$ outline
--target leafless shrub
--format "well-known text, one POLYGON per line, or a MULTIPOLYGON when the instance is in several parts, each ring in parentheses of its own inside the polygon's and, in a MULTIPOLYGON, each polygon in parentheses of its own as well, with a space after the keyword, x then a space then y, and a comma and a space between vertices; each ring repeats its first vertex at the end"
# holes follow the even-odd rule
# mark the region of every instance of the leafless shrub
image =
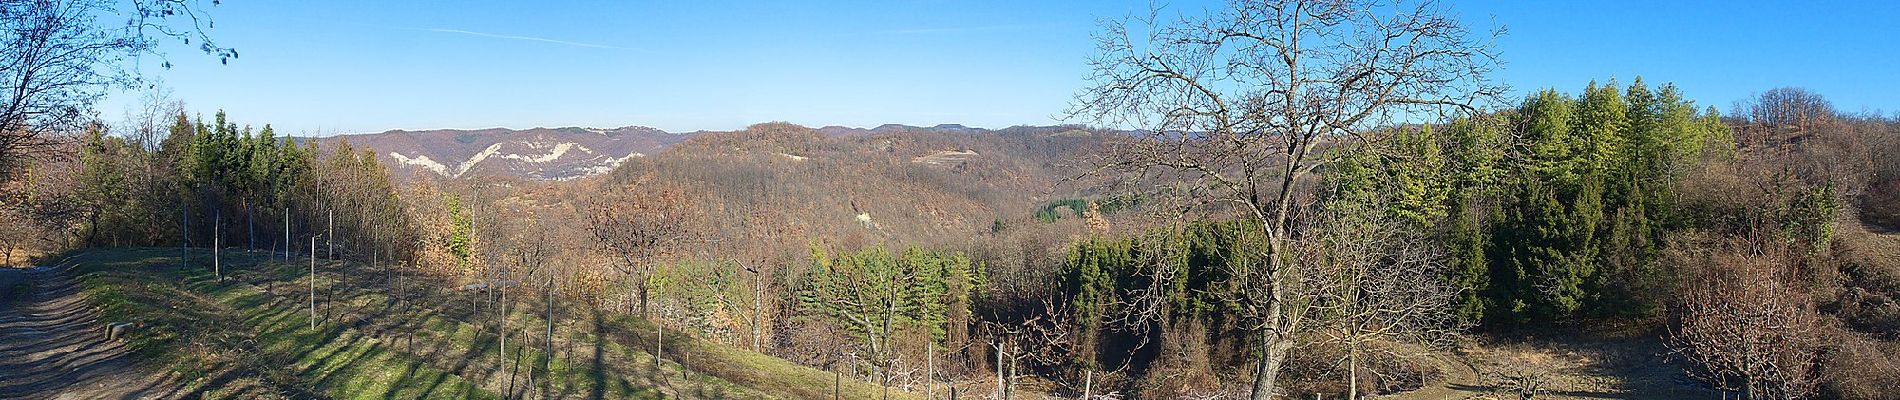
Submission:
POLYGON ((1500 395, 1510 399, 1530 400, 1549 391, 1547 387, 1551 382, 1549 374, 1541 370, 1531 369, 1516 369, 1502 373, 1493 380, 1491 392, 1495 395, 1500 395))
POLYGON ((1746 398, 1803 398, 1813 395, 1815 366, 1821 325, 1808 287, 1797 268, 1797 258, 1774 236, 1759 234, 1752 237, 1711 242, 1682 242, 1673 247, 1679 251, 1673 257, 1681 275, 1676 294, 1676 322, 1669 339, 1675 353, 1697 365, 1693 373, 1722 390, 1740 390, 1746 398))

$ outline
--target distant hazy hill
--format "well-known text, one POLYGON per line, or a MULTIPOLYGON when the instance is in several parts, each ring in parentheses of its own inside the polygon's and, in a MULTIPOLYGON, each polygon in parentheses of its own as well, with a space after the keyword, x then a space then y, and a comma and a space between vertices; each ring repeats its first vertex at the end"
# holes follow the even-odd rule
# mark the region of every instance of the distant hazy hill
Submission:
POLYGON ((396 130, 373 134, 343 135, 321 139, 326 146, 343 139, 357 149, 373 149, 399 180, 414 177, 458 178, 468 176, 501 176, 540 180, 565 180, 606 173, 631 158, 645 156, 682 141, 697 133, 675 134, 652 128, 632 126, 612 129, 575 128, 537 128, 522 130, 505 129, 404 131, 396 130))
MULTIPOLYGON (((828 126, 816 129, 815 131, 829 136, 859 136, 883 134, 921 132, 928 133, 974 133, 995 132, 988 129, 967 127, 959 124, 941 124, 929 127, 921 127, 898 124, 885 124, 871 129, 837 126, 828 126)), ((1054 129, 1058 127, 1012 127, 1005 130, 1030 129, 1054 129)))
MULTIPOLYGON (((319 139, 326 146, 343 139, 357 149, 373 149, 398 180, 417 177, 448 179, 477 176, 505 177, 535 180, 568 180, 607 173, 630 159, 652 155, 696 136, 723 132, 701 131, 674 133, 648 127, 630 126, 610 129, 568 127, 516 130, 499 128, 476 130, 387 131, 382 133, 342 135, 319 139)), ((999 131, 948 124, 927 127, 887 124, 870 129, 832 126, 812 130, 824 136, 843 138, 914 134, 1000 134, 1049 133, 1073 130, 1077 127, 1014 127, 999 131)), ((921 161, 934 164, 963 159, 969 155, 945 153, 921 161)))
POLYGON ((1077 175, 1081 156, 1098 152, 1111 133, 1071 126, 1015 127, 994 130, 945 125, 930 127, 886 125, 871 129, 832 127, 814 129, 786 123, 763 123, 739 131, 702 133, 652 156, 631 160, 614 171, 603 192, 634 190, 637 176, 699 187, 707 193, 705 201, 733 213, 760 209, 777 211, 783 220, 771 223, 801 234, 794 244, 814 240, 834 242, 849 248, 873 244, 956 244, 1005 225, 1029 219, 1034 210, 1058 198, 1095 197, 1095 193, 1061 185, 1065 178, 1077 175))

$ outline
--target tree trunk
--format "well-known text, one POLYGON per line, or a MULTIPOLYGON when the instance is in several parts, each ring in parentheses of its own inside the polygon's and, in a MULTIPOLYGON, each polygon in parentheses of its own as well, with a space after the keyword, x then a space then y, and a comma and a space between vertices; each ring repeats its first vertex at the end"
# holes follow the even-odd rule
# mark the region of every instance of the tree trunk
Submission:
POLYGON ((286 207, 285 211, 284 230, 284 257, 285 263, 290 262, 292 247, 290 231, 291 230, 290 217, 290 208, 286 207))
POLYGON ((649 295, 650 289, 644 278, 650 274, 643 274, 636 283, 638 290, 639 312, 642 319, 649 318, 649 295))
POLYGON ((316 315, 315 296, 316 248, 316 238, 312 235, 311 240, 309 280, 309 326, 313 331, 316 327, 316 315))
POLYGON ((925 383, 926 399, 930 399, 934 398, 934 343, 927 343, 926 372, 924 382, 925 383))
POLYGON ((752 329, 753 349, 757 352, 763 352, 762 345, 763 321, 763 310, 766 306, 764 302, 765 292, 764 276, 761 271, 755 271, 755 298, 753 323, 752 329))
POLYGON ((1006 399, 1014 394, 1013 384, 1017 369, 1017 357, 1007 357, 1008 372, 1006 375, 1007 379, 1005 379, 1005 399, 1006 399))
POLYGON ((654 358, 654 364, 655 372, 659 370, 661 366, 664 338, 664 326, 656 320, 650 320, 656 327, 657 332, 655 345, 654 358))
POLYGON ((996 362, 997 392, 997 398, 1003 400, 1007 399, 1005 372, 1004 369, 1004 348, 1000 342, 995 345, 996 351, 996 362))
POLYGON ((328 259, 336 259, 334 252, 334 213, 332 209, 326 212, 328 221, 325 238, 327 248, 326 255, 328 259))
POLYGON ((553 339, 555 327, 554 304, 552 277, 547 278, 547 286, 544 292, 546 313, 546 338, 544 346, 544 355, 543 372, 551 374, 551 363, 553 352, 553 339))
POLYGON ((86 242, 87 245, 96 245, 98 242, 97 238, 99 221, 101 213, 95 205, 94 209, 89 212, 88 218, 89 222, 88 227, 88 232, 86 242))
POLYGON ((1085 371, 1085 377, 1082 400, 1089 400, 1092 396, 1092 370, 1085 371))
POLYGON ((1359 351, 1359 342, 1356 332, 1348 334, 1348 377, 1349 375, 1348 388, 1348 400, 1357 400, 1358 389, 1357 386, 1357 363, 1359 351))
POLYGON ((1269 330, 1263 336, 1261 348, 1262 358, 1257 365, 1255 379, 1250 398, 1254 400, 1267 400, 1272 398, 1276 389, 1276 382, 1277 374, 1286 356, 1287 346, 1280 345, 1281 335, 1275 331, 1269 330))
POLYGON ((247 226, 247 250, 256 250, 255 239, 256 241, 255 229, 254 210, 249 199, 246 199, 245 202, 247 226))
POLYGON ((1261 317, 1265 325, 1262 330, 1261 359, 1256 370, 1256 375, 1250 398, 1254 400, 1268 400, 1274 397, 1277 386, 1277 375, 1291 347, 1288 322, 1282 319, 1287 289, 1277 274, 1289 268, 1282 263, 1288 263, 1284 257, 1288 232, 1286 228, 1291 198, 1291 187, 1296 167, 1288 166, 1288 177, 1284 179, 1275 217, 1271 220, 1268 235, 1268 271, 1263 272, 1268 280, 1266 284, 1269 297, 1265 312, 1261 317))
POLYGON ((875 373, 878 377, 882 392, 882 399, 888 400, 889 380, 888 372, 884 367, 890 363, 894 355, 890 354, 888 340, 891 333, 892 320, 896 313, 894 301, 886 301, 887 309, 883 319, 881 335, 876 339, 877 343, 876 347, 873 351, 875 373))
POLYGON ((214 219, 214 234, 212 250, 213 250, 214 268, 214 275, 220 282, 222 281, 220 253, 221 241, 221 210, 214 219))
POLYGON ((182 268, 189 268, 189 261, 190 251, 192 247, 189 235, 189 207, 181 202, 181 241, 184 247, 180 261, 182 268))
MULTIPOLYGON (((508 319, 506 293, 505 288, 498 283, 496 288, 499 292, 500 300, 501 304, 497 307, 500 319, 498 323, 500 326, 498 330, 499 350, 500 358, 498 364, 498 372, 507 371, 507 362, 508 354, 506 351, 506 340, 508 335, 507 324, 508 319)), ((513 393, 513 386, 515 374, 509 371, 509 382, 507 390, 503 397, 505 398, 513 393)))

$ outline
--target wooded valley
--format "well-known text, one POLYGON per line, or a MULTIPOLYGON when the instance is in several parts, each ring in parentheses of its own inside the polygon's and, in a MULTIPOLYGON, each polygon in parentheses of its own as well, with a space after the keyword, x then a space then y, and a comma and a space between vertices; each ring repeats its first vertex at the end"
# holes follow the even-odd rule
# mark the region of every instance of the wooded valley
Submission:
MULTIPOLYGON (((1900 117, 1836 109, 1822 94, 1797 87, 1768 88, 1725 109, 1697 102, 1663 76, 1509 84, 1547 88, 1514 97, 1489 75, 1500 65, 1488 32, 1467 31, 1432 4, 1357 12, 1357 2, 1245 1, 1207 17, 1106 22, 1089 81, 1065 115, 1074 125, 832 132, 779 121, 692 135, 598 175, 560 181, 494 174, 398 176, 380 153, 343 136, 315 138, 281 135, 262 117, 155 101, 125 124, 93 120, 52 131, 33 114, 5 113, 5 159, 0 166, 0 246, 8 266, 56 266, 105 320, 136 322, 128 350, 182 393, 241 398, 422 397, 571 398, 1760 398, 1896 399, 1900 393, 1900 117)), ((0 301, 26 305, 34 286, 17 283, 0 301)))

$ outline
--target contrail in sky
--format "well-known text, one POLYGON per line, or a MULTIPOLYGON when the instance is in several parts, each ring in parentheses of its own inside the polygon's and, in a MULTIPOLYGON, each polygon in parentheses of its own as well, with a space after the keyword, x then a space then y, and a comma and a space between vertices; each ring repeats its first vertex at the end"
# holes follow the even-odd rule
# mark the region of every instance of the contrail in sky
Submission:
POLYGON ((419 28, 418 30, 434 32, 459 34, 504 39, 530 41, 558 44, 592 48, 615 49, 625 50, 625 48, 616 46, 588 43, 559 40, 538 37, 496 34, 463 30, 438 28, 419 28))

